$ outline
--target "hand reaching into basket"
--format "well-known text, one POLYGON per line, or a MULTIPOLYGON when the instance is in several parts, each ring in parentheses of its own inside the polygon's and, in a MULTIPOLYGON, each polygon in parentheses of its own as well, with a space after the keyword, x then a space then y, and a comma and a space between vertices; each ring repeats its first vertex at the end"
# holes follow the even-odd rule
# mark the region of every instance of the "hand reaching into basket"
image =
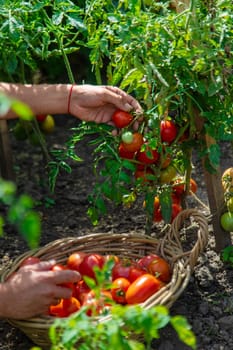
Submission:
MULTIPOLYGON (((33 85, 27 84, 0 83, 0 91, 13 98, 18 99, 27 104, 35 115, 52 114, 70 114, 84 121, 93 121, 97 123, 103 123, 112 124, 112 114, 118 109, 128 112, 133 111, 137 114, 142 114, 142 109, 138 101, 118 87, 108 86, 81 85, 61 84, 41 84, 33 85)), ((12 111, 10 110, 2 117, 8 119, 15 118, 18 116, 12 111)), ((137 128, 137 123, 135 123, 135 128, 137 128)))
POLYGON ((70 298, 73 290, 60 285, 62 284, 72 282, 78 282, 81 276, 78 272, 69 270, 55 271, 51 271, 51 269, 54 265, 56 261, 50 261, 46 262, 45 261, 35 264, 21 267, 17 272, 12 274, 10 278, 4 283, 0 284, 0 318, 25 319, 41 315, 47 313, 50 305, 54 305, 58 303, 61 298, 70 298))

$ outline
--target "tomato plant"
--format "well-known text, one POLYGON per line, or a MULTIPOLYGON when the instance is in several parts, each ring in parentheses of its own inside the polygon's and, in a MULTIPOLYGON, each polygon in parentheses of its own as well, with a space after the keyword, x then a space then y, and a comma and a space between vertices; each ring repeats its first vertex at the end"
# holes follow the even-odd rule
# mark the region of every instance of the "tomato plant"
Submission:
POLYGON ((144 302, 147 299, 155 293, 161 288, 162 284, 160 280, 150 274, 143 274, 143 275, 139 277, 132 283, 130 285, 126 292, 126 300, 128 304, 135 304, 144 302))
POLYGON ((112 120, 116 127, 119 128, 123 128, 129 125, 133 119, 133 117, 130 113, 120 110, 116 110, 112 116, 112 120))

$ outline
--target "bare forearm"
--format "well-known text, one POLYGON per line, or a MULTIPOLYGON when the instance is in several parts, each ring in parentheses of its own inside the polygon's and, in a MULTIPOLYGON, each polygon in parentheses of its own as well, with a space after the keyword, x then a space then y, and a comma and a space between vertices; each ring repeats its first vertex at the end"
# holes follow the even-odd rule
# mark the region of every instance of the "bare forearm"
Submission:
MULTIPOLYGON (((67 106, 69 93, 70 89, 70 85, 66 84, 49 84, 31 85, 0 83, 0 91, 4 93, 11 98, 15 98, 25 103, 31 108, 34 115, 39 114, 62 114, 67 113, 67 106)), ((14 112, 10 111, 5 117, 8 119, 17 117, 14 112)))

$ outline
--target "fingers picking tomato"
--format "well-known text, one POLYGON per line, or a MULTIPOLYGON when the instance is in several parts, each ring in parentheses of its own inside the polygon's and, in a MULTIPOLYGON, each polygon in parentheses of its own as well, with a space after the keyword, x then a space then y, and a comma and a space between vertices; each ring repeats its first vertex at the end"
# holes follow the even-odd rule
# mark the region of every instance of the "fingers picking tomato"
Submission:
POLYGON ((112 118, 112 120, 114 124, 117 128, 123 128, 129 125, 133 119, 133 117, 130 113, 120 110, 116 110, 113 115, 112 118))
POLYGON ((20 263, 20 267, 30 265, 36 264, 40 262, 41 261, 40 258, 33 256, 31 256, 26 258, 20 263))
POLYGON ((144 302, 146 300, 160 289, 162 285, 161 281, 155 277, 150 274, 144 274, 136 279, 129 287, 126 292, 126 300, 128 304, 136 304, 144 302))

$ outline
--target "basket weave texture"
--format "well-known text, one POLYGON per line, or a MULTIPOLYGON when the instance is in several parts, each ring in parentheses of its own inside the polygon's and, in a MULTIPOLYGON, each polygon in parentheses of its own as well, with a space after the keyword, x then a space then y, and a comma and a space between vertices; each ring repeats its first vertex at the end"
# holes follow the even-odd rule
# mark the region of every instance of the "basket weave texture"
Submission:
MULTIPOLYGON (((1 282, 4 282, 10 274, 17 270, 23 259, 29 256, 36 256, 43 260, 56 259, 57 263, 66 263, 68 256, 75 251, 92 252, 104 254, 114 254, 120 257, 125 257, 137 259, 149 254, 158 254, 166 259, 170 264, 172 271, 172 276, 171 281, 142 304, 143 308, 148 309, 156 305, 164 305, 170 308, 184 290, 189 282, 191 274, 200 254, 204 251, 208 241, 208 225, 205 217, 197 209, 185 209, 175 219, 161 240, 146 235, 130 233, 109 234, 103 233, 95 233, 84 236, 74 237, 69 237, 56 240, 42 247, 28 252, 18 257, 9 268, 5 269, 1 276, 1 282), (196 239, 191 248, 186 251, 183 247, 189 238, 185 233, 185 228, 191 225, 196 234, 196 239)), ((8 319, 9 323, 23 332, 36 344, 45 349, 50 347, 50 342, 48 332, 49 328, 55 319, 49 315, 42 316, 25 320, 20 320, 8 319)), ((102 321, 103 317, 95 317, 95 320, 102 321)))

